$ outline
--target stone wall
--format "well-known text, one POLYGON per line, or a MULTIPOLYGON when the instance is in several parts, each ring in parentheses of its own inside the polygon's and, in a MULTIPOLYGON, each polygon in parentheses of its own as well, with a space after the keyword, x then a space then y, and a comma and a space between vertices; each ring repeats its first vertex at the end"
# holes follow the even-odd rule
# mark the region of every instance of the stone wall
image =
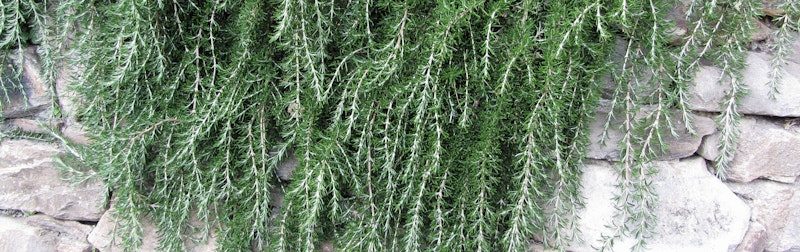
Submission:
MULTIPOLYGON (((695 135, 684 131, 669 140, 668 150, 653 163, 659 170, 654 186, 659 196, 657 234, 649 240, 649 248, 653 251, 800 251, 800 154, 800 39, 793 44, 794 53, 789 60, 779 94, 773 98, 767 94, 771 54, 754 49, 747 56, 748 67, 744 74, 750 93, 742 99, 741 110, 745 114, 740 126, 742 133, 727 182, 722 182, 711 173, 710 163, 716 156, 716 126, 712 118, 718 113, 718 105, 725 89, 716 83, 721 69, 710 66, 701 67, 692 91, 691 107, 696 113, 694 120, 695 135)), ((24 91, 10 93, 2 99, 5 118, 0 127, 4 139, 0 143, 0 251, 117 251, 118 242, 110 235, 114 228, 113 209, 109 209, 110 193, 106 185, 97 181, 75 183, 63 180, 54 157, 67 153, 73 144, 85 144, 90 141, 74 117, 70 93, 63 79, 57 79, 54 86, 44 84, 40 75, 35 46, 25 49, 26 60, 14 59, 16 64, 26 70, 22 78, 13 80, 25 86, 24 91), (54 118, 53 94, 66 117, 54 118)), ((620 159, 616 145, 621 133, 612 129, 604 146, 594 138, 588 152, 589 159, 583 173, 583 194, 587 203, 580 216, 581 239, 569 249, 576 251, 593 251, 614 217, 614 195, 617 176, 612 163, 620 159)), ((157 234, 153 225, 146 221, 143 251, 155 250, 157 234)), ((216 247, 212 236, 205 244, 194 244, 187 239, 187 247, 193 251, 212 251, 216 247)), ((632 242, 628 237, 616 243, 615 251, 627 251, 632 242)), ((592 136, 597 137, 602 133, 602 120, 592 126, 592 136)), ((601 105, 596 118, 603 118, 609 110, 601 105)), ((769 34, 769 26, 762 24, 760 34, 769 34)), ((753 37, 754 43, 759 43, 769 36, 753 37)), ((67 77, 69 68, 59 75, 67 77)))
MULTIPOLYGON (((712 66, 701 66, 691 91, 693 95, 690 106, 695 113, 694 126, 696 133, 678 132, 678 137, 669 137, 667 150, 652 163, 658 170, 654 186, 659 198, 656 214, 659 221, 654 236, 648 241, 648 249, 656 251, 800 251, 800 149, 800 39, 795 35, 793 53, 785 67, 786 73, 780 85, 780 93, 770 98, 768 86, 771 54, 755 49, 747 53, 748 66, 744 73, 749 92, 742 100, 740 108, 744 115, 740 123, 741 134, 734 158, 725 183, 713 175, 712 161, 717 157, 717 127, 713 119, 719 112, 719 104, 724 95, 725 85, 718 85, 720 69, 712 66)), ((613 129, 608 133, 605 146, 599 143, 607 108, 602 105, 595 116, 599 120, 591 126, 592 142, 587 154, 590 159, 584 168, 582 193, 586 200, 586 207, 582 210, 578 224, 581 230, 580 240, 569 249, 576 251, 593 251, 601 245, 602 235, 611 233, 608 227, 617 211, 613 199, 618 179, 613 163, 619 160, 618 142, 622 134, 613 129)), ((626 236, 615 244, 614 251, 628 251, 634 241, 626 236)), ((753 37, 753 43, 760 43, 768 37, 753 37)), ((761 29, 770 29, 766 24, 760 23, 761 29)), ((759 32, 770 34, 769 30, 759 32)), ((683 122, 678 122, 679 129, 683 122)))

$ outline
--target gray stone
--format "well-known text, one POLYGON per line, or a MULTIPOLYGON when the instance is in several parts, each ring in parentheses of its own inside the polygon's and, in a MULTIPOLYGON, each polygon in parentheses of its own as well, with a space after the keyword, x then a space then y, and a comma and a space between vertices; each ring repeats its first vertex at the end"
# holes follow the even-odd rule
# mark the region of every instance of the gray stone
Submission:
MULTIPOLYGON (((678 161, 657 161, 652 164, 660 171, 654 178, 653 185, 660 200, 654 212, 658 220, 654 236, 647 241, 649 251, 729 251, 734 249, 741 241, 748 227, 750 216, 749 207, 732 193, 726 186, 707 171, 705 160, 696 157, 678 161)), ((613 198, 617 188, 618 175, 610 162, 602 161, 589 161, 584 169, 582 180, 582 194, 586 201, 585 208, 580 212, 578 224, 581 231, 580 238, 583 242, 577 242, 569 249, 575 251, 596 251, 593 247, 600 247, 602 235, 609 235, 611 230, 606 226, 612 222, 616 212, 613 198)), ((624 237, 615 243, 613 251, 629 251, 634 241, 629 237, 624 237)))
POLYGON ((754 42, 762 41, 766 40, 772 35, 772 31, 763 21, 757 20, 756 22, 755 20, 756 26, 756 31, 751 34, 751 41, 754 42))
POLYGON ((38 252, 49 252, 56 251, 57 244, 53 240, 43 239, 43 235, 40 229, 25 224, 24 220, 2 216, 0 216, 0 251, 38 252))
POLYGON ((709 161, 715 161, 719 154, 719 147, 718 149, 719 141, 719 134, 715 132, 715 133, 704 137, 701 144, 698 149, 697 154, 705 159, 709 161))
MULTIPOLYGON (((81 105, 77 92, 74 91, 70 85, 70 83, 74 81, 74 75, 83 72, 83 67, 71 65, 59 67, 55 81, 55 89, 58 97, 58 101, 61 109, 64 114, 67 115, 69 121, 75 121, 74 116, 78 112, 76 111, 81 105)), ((67 57, 75 57, 71 55, 67 57)))
MULTIPOLYGON (((44 83, 41 74, 41 69, 35 47, 24 48, 21 56, 15 53, 10 54, 17 70, 22 72, 21 79, 9 78, 4 78, 3 82, 4 88, 9 92, 7 97, 4 92, 0 97, 2 101, 3 115, 6 118, 17 118, 33 116, 44 111, 48 110, 51 101, 50 90, 50 86, 44 83)), ((15 76, 13 69, 6 68, 4 74, 11 74, 8 76, 15 76)))
POLYGON ((91 251, 92 247, 87 241, 87 237, 93 228, 93 226, 85 225, 75 221, 66 221, 55 219, 51 217, 43 215, 34 215, 26 218, 26 222, 28 225, 36 227, 42 230, 45 230, 52 234, 56 235, 50 239, 57 240, 56 245, 57 251, 74 251, 87 252, 91 251))
POLYGON ((35 215, 30 217, 20 218, 11 218, 0 215, 0 251, 47 252, 55 251, 66 252, 90 252, 92 248, 90 244, 86 241, 86 237, 93 227, 73 221, 64 221, 41 215, 35 215))
POLYGON ((752 209, 752 220, 762 224, 766 230, 767 235, 766 244, 766 251, 795 251, 800 248, 800 206, 800 185, 796 184, 787 184, 764 180, 757 180, 749 183, 727 183, 728 187, 735 193, 741 197, 752 209))
POLYGON ((296 168, 298 164, 298 160, 296 156, 291 152, 278 164, 277 173, 278 177, 282 180, 287 181, 291 180, 292 173, 296 168))
POLYGON ((790 47, 791 53, 788 58, 788 61, 798 64, 800 64, 800 38, 799 40, 800 36, 797 32, 792 32, 791 35, 793 39, 791 40, 795 42, 793 42, 790 47))
MULTIPOLYGON (((674 125, 679 136, 675 137, 668 133, 663 134, 667 146, 666 150, 658 154, 657 160, 670 160, 688 157, 695 153, 700 145, 703 137, 712 133, 716 130, 715 122, 709 118, 694 114, 693 127, 696 133, 694 136, 685 130, 685 125, 676 115, 674 125)), ((619 141, 624 137, 623 132, 619 127, 623 122, 622 116, 618 115, 613 118, 606 136, 606 139, 601 143, 603 131, 603 125, 605 124, 609 109, 601 105, 595 115, 595 121, 590 126, 590 143, 586 152, 587 158, 615 161, 620 161, 619 141)), ((651 108, 645 107, 644 112, 648 111, 651 108)))
POLYGON ((70 220, 97 221, 101 216, 104 210, 107 190, 104 184, 98 181, 88 181, 84 183, 75 185, 63 181, 60 173, 53 165, 53 157, 61 152, 60 148, 54 144, 29 140, 6 140, 0 144, 0 209, 16 209, 31 212, 40 212, 59 219, 70 220))
POLYGON ((5 216, 14 218, 18 218, 23 217, 25 213, 23 211, 12 209, 0 209, 0 216, 5 216))
MULTIPOLYGON (((746 114, 785 117, 800 117, 800 69, 800 65, 795 62, 789 62, 784 66, 785 72, 778 88, 780 93, 775 95, 774 100, 770 96, 771 87, 767 86, 770 80, 769 73, 772 68, 770 64, 772 56, 766 53, 751 53, 747 55, 747 66, 743 72, 743 80, 749 91, 740 101, 739 112, 746 114)), ((691 96, 689 103, 690 107, 694 110, 713 112, 720 112, 720 103, 730 89, 729 81, 725 77, 719 82, 721 69, 711 66, 700 66, 693 85, 690 90, 691 96)))
MULTIPOLYGON (((728 180, 736 182, 748 182, 759 178, 763 178, 786 183, 793 183, 800 174, 800 162, 794 162, 800 155, 800 131, 795 130, 794 127, 782 122, 775 122, 755 117, 743 117, 740 122, 739 128, 741 130, 733 160, 726 174, 728 180)), ((713 161, 718 155, 717 146, 719 141, 717 134, 707 136, 698 153, 708 160, 713 161)))
MULTIPOLYGON (((89 235, 88 240, 98 251, 103 252, 123 251, 121 244, 121 239, 117 238, 114 233, 118 224, 114 215, 116 210, 113 206, 103 216, 89 235)), ((147 217, 142 217, 140 221, 142 225, 142 237, 141 244, 137 251, 157 251, 159 243, 158 236, 158 230, 154 223, 147 217)), ((215 251, 217 246, 215 233, 212 231, 209 237, 199 237, 198 233, 191 234, 191 237, 184 238, 184 244, 186 251, 195 252, 211 252, 215 251), (196 243, 195 240, 205 240, 205 242, 196 243)), ((189 224, 195 226, 201 225, 196 219, 192 219, 189 224)))
POLYGON ((688 23, 686 19, 686 12, 690 3, 689 1, 673 1, 670 10, 667 14, 666 18, 674 23, 675 26, 669 31, 670 38, 669 43, 675 46, 680 45, 684 43, 683 39, 685 35, 687 35, 689 31, 688 23))
POLYGON ((750 226, 741 244, 736 248, 735 252, 762 252, 766 249, 767 245, 767 233, 765 228, 761 223, 751 221, 750 226))

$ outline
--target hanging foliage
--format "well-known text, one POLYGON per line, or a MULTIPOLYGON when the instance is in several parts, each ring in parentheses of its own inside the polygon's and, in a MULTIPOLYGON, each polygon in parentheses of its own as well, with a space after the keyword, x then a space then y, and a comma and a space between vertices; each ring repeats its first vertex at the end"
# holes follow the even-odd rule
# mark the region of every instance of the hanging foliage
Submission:
MULTIPOLYGON (((324 241, 333 240, 341 251, 525 251, 534 236, 550 248, 564 249, 578 234, 575 216, 582 206, 580 179, 590 121, 624 117, 622 125, 605 125, 624 131, 619 164, 618 218, 605 241, 609 247, 619 236, 637 237, 636 250, 643 248, 656 223, 653 213, 657 198, 652 187, 654 170, 647 164, 661 149, 665 136, 677 132, 673 120, 689 121, 688 88, 703 58, 721 67, 731 87, 718 118, 721 142, 717 173, 721 178, 734 152, 739 114, 736 101, 747 91, 741 75, 746 47, 761 0, 687 1, 688 34, 675 38, 673 22, 665 17, 677 1, 658 0, 640 1, 612 0, 547 1, 519 0, 399 1, 391 0, 317 1, 217 0, 195 1, 132 0, 96 1, 91 0, 33 1, 3 0, 1 48, 12 50, 26 43, 29 30, 39 37, 41 56, 51 59, 70 41, 82 71, 75 84, 82 109, 78 116, 94 135, 92 144, 80 150, 77 166, 92 167, 96 177, 107 182, 113 190, 117 218, 121 221, 117 234, 131 250, 140 244, 142 216, 149 216, 159 228, 161 250, 185 251, 182 239, 191 232, 215 233, 221 250, 314 251, 324 241), (610 118, 593 118, 603 88, 612 87, 610 118), (278 165, 294 157, 299 161, 289 181, 279 179, 278 165), (286 194, 281 203, 270 195, 276 189, 286 194), (190 218, 198 218, 204 225, 189 226, 190 218)), ((798 4, 787 1, 778 36, 776 67, 786 58, 787 37, 798 28, 798 4)))

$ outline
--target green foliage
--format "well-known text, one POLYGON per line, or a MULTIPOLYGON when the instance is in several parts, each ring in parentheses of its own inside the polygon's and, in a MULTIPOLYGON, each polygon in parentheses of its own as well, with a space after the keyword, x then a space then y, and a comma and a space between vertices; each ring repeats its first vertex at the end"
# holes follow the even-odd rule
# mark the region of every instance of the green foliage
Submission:
MULTIPOLYGON (((523 251, 536 236, 548 247, 564 249, 578 234, 575 216, 582 207, 580 176, 592 118, 607 76, 615 82, 609 117, 624 117, 623 125, 605 125, 622 129, 619 189, 616 199, 619 213, 604 241, 606 250, 621 236, 634 236, 639 242, 633 250, 642 249, 656 222, 652 212, 658 201, 651 184, 655 171, 647 162, 662 150, 665 136, 678 130, 673 123, 679 116, 691 130, 688 87, 703 58, 721 67, 732 85, 718 120, 722 139, 717 174, 721 177, 734 152, 738 100, 746 90, 740 73, 744 66, 744 53, 759 1, 692 1, 687 16, 690 31, 677 47, 669 45, 672 23, 664 17, 674 1, 627 1, 623 0, 537 1, 528 0, 394 1, 389 0, 317 1, 213 0, 205 1, 65 0, 49 8, 4 8, 3 31, 3 49, 24 44, 20 19, 51 20, 39 33, 44 68, 54 76, 58 53, 74 45, 82 72, 78 77, 82 121, 95 135, 90 146, 72 149, 81 167, 95 167, 94 175, 112 186, 119 221, 118 236, 130 250, 139 245, 142 229, 139 217, 148 216, 158 225, 162 250, 182 251, 187 234, 215 232, 222 250, 313 251, 325 240, 333 240, 342 251, 523 251), (299 162, 290 182, 279 180, 276 170, 282 161, 295 156, 299 162), (287 192, 279 213, 273 214, 272 190, 287 192), (192 218, 200 219, 201 226, 188 225, 192 218)), ((797 30, 798 4, 789 3, 778 35, 776 66, 785 60, 789 30, 797 30)), ((3 5, 34 6, 34 2, 3 1, 3 5)))

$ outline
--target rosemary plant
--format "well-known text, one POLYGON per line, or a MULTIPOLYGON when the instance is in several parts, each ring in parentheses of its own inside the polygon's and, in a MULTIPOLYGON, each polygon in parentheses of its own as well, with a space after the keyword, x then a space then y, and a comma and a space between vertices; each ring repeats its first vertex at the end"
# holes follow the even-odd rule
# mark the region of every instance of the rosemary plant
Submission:
MULTIPOLYGON (((643 248, 657 221, 652 212, 658 200, 652 187, 654 169, 647 163, 663 149, 665 135, 676 133, 675 119, 686 120, 686 130, 692 131, 687 94, 695 72, 706 58, 721 68, 731 87, 718 119, 722 138, 717 173, 721 178, 733 155, 737 132, 738 100, 747 90, 741 74, 753 19, 759 16, 759 0, 691 1, 686 16, 689 31, 678 46, 670 45, 673 24, 665 15, 677 1, 578 0, 574 1, 505 0, 415 1, 376 0, 322 1, 211 0, 203 1, 121 0, 110 1, 64 0, 57 2, 3 0, 2 49, 12 51, 30 42, 38 45, 50 81, 65 49, 76 49, 74 64, 84 69, 74 84, 82 109, 77 118, 93 132, 93 144, 80 149, 76 166, 93 167, 95 176, 111 185, 120 226, 117 234, 130 250, 139 245, 142 229, 139 217, 150 216, 160 230, 160 250, 182 251, 187 233, 216 234, 220 250, 312 251, 331 239, 342 251, 524 251, 535 237, 548 247, 563 250, 579 235, 575 217, 582 206, 580 178, 591 119, 608 75, 613 81, 612 111, 610 117, 623 117, 622 132, 617 218, 605 240, 608 249, 622 235, 637 238, 636 251, 643 248), (293 156, 299 160, 290 182, 277 177, 278 164, 293 156), (278 189, 286 192, 280 212, 273 215, 271 191, 278 189), (26 41, 27 30, 38 35, 39 40, 26 41), (194 216, 202 222, 200 226, 188 225, 194 216)), ((785 61, 789 32, 798 30, 798 4, 787 3, 785 14, 777 18, 776 66, 785 61)))

